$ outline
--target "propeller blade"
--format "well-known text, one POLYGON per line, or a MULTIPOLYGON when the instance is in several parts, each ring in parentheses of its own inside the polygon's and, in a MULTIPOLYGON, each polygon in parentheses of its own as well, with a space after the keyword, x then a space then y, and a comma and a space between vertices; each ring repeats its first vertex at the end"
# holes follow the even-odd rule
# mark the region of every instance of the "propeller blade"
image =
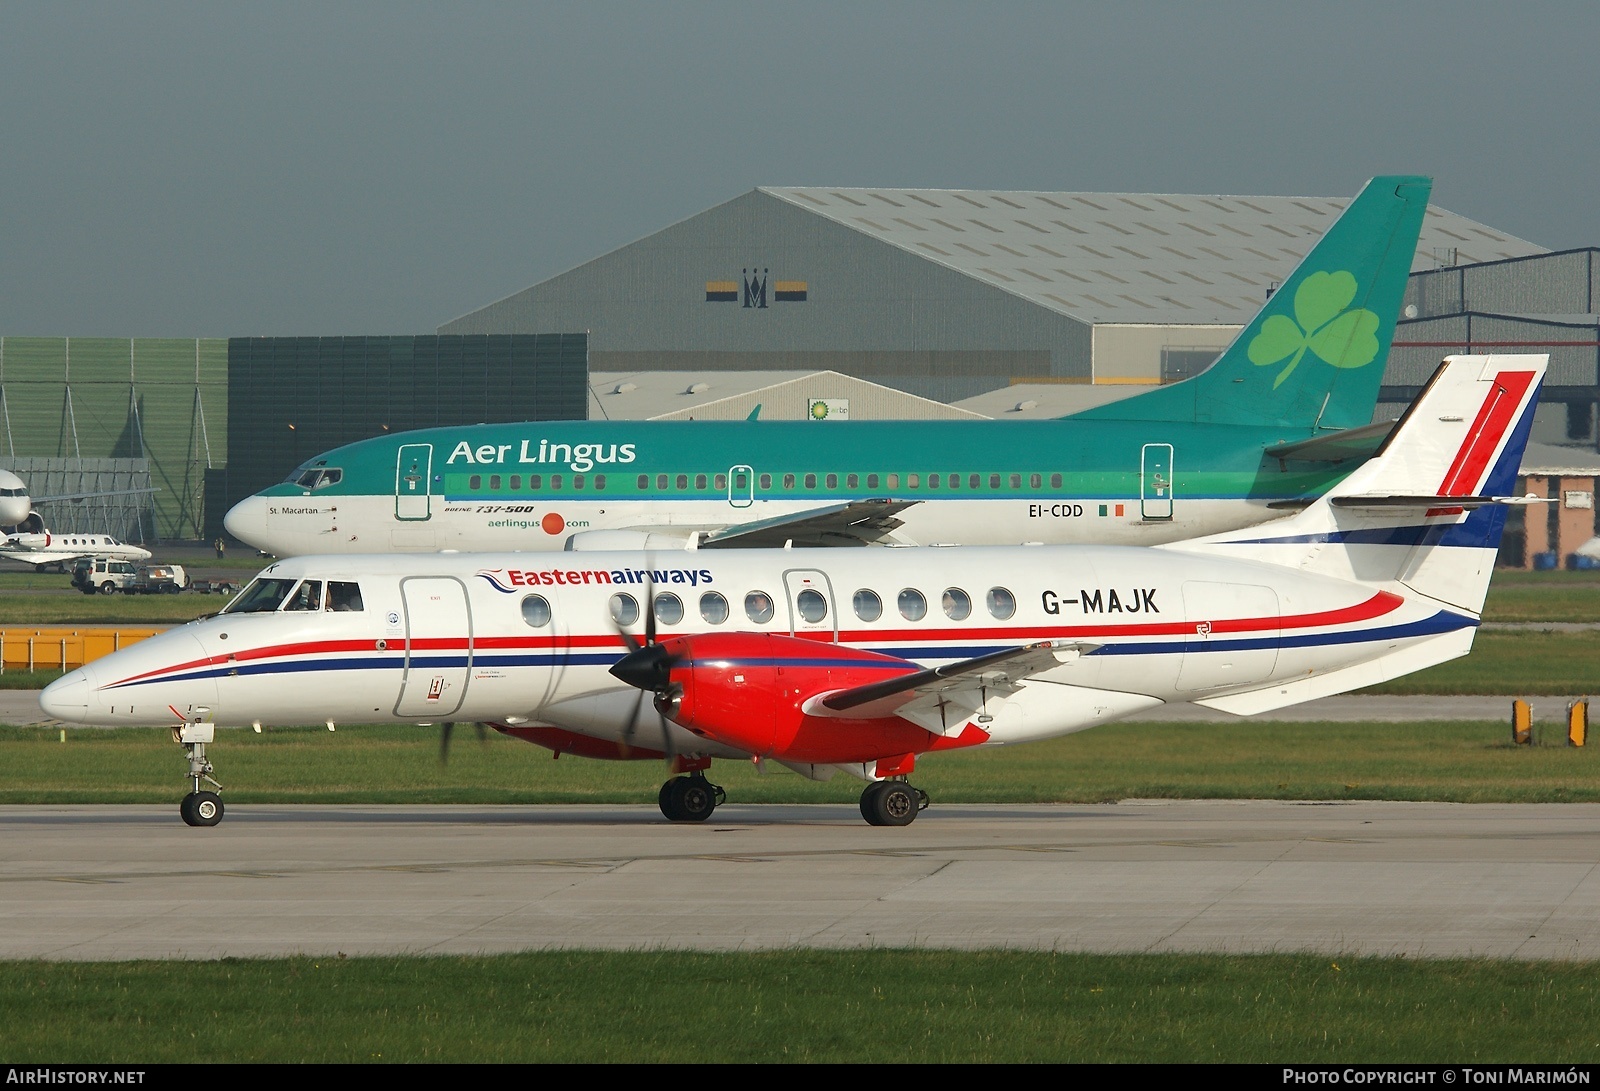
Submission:
POLYGON ((448 753, 454 726, 454 722, 444 722, 441 726, 439 761, 442 766, 448 763, 448 753))

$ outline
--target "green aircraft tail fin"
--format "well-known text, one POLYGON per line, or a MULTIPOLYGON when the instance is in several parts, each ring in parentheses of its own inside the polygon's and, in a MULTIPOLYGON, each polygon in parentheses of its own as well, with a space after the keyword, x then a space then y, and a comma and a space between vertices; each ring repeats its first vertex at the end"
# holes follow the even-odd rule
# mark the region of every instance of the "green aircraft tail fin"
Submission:
POLYGON ((1367 184, 1238 337, 1207 370, 1192 378, 1072 415, 1069 419, 1189 421, 1245 425, 1275 425, 1317 432, 1363 426, 1371 422, 1405 287, 1410 273, 1431 188, 1431 179, 1417 176, 1379 176, 1367 184))

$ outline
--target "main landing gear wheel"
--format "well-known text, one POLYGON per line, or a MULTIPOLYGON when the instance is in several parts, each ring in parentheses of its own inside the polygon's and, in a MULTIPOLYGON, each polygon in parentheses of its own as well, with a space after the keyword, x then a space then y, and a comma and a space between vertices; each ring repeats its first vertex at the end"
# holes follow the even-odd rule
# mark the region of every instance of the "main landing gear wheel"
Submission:
POLYGON ((197 791, 185 796, 180 805, 180 813, 185 823, 192 827, 199 826, 208 827, 217 825, 223 817, 224 807, 221 799, 217 794, 207 791, 197 791))
POLYGON ((668 781, 663 785, 658 796, 658 802, 663 815, 670 820, 682 822, 702 822, 709 818, 717 806, 726 800, 723 787, 711 784, 701 773, 697 772, 688 776, 678 777, 668 781))
POLYGON ((867 823, 876 826, 905 826, 910 824, 921 810, 928 805, 928 798, 925 792, 902 781, 880 781, 868 785, 863 791, 860 798, 860 810, 867 823))

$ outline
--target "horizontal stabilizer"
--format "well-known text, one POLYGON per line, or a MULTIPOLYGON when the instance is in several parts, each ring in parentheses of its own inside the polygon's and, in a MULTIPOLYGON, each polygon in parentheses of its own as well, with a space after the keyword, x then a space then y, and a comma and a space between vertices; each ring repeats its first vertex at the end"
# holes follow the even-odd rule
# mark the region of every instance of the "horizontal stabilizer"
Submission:
POLYGON ((904 523, 895 515, 918 502, 885 498, 867 498, 731 526, 706 534, 699 543, 701 548, 778 548, 790 543, 800 548, 842 545, 867 545, 882 542, 904 523))
POLYGON ((1354 460, 1365 460, 1378 450, 1395 426, 1395 421, 1385 421, 1361 427, 1347 429, 1299 441, 1267 448, 1264 454, 1275 459, 1333 463, 1354 460))
POLYGON ((1338 496, 1330 499, 1331 505, 1337 508, 1368 509, 1392 509, 1477 508, 1492 505, 1504 505, 1511 506, 1554 502, 1551 498, 1541 498, 1530 494, 1525 496, 1460 496, 1438 495, 1417 496, 1397 495, 1360 495, 1338 496))

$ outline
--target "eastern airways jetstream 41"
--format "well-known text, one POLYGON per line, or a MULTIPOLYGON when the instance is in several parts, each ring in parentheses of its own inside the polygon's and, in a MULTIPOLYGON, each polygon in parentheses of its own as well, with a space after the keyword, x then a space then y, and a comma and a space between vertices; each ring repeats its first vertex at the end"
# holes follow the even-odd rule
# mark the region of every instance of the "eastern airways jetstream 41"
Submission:
POLYGON ((871 824, 908 824, 928 800, 908 780, 923 753, 1044 739, 1186 700, 1244 716, 1366 686, 1468 653, 1476 629, 1545 367, 1545 356, 1450 357, 1377 454, 1301 512, 1264 525, 1155 547, 1077 546, 629 552, 544 556, 522 553, 302 557, 272 564, 218 616, 165 632, 72 672, 43 691, 41 706, 59 720, 107 725, 171 722, 189 754, 192 785, 181 812, 190 825, 213 825, 223 814, 205 749, 218 725, 476 721, 564 754, 667 760, 680 775, 662 785, 659 805, 670 820, 705 820, 724 796, 704 774, 716 758, 776 763, 821 780, 843 771, 867 780, 860 809, 871 824))
POLYGON ((1149 545, 1262 522, 1327 488, 1373 452, 1389 426, 1371 424, 1378 390, 1431 187, 1427 178, 1390 176, 1372 179, 1217 362, 1191 379, 1058 420, 1023 422, 562 422, 441 428, 371 438, 330 451, 297 468, 287 480, 239 503, 225 517, 228 532, 279 557, 318 553, 598 549, 893 544, 1005 544, 1083 542, 1149 545))

